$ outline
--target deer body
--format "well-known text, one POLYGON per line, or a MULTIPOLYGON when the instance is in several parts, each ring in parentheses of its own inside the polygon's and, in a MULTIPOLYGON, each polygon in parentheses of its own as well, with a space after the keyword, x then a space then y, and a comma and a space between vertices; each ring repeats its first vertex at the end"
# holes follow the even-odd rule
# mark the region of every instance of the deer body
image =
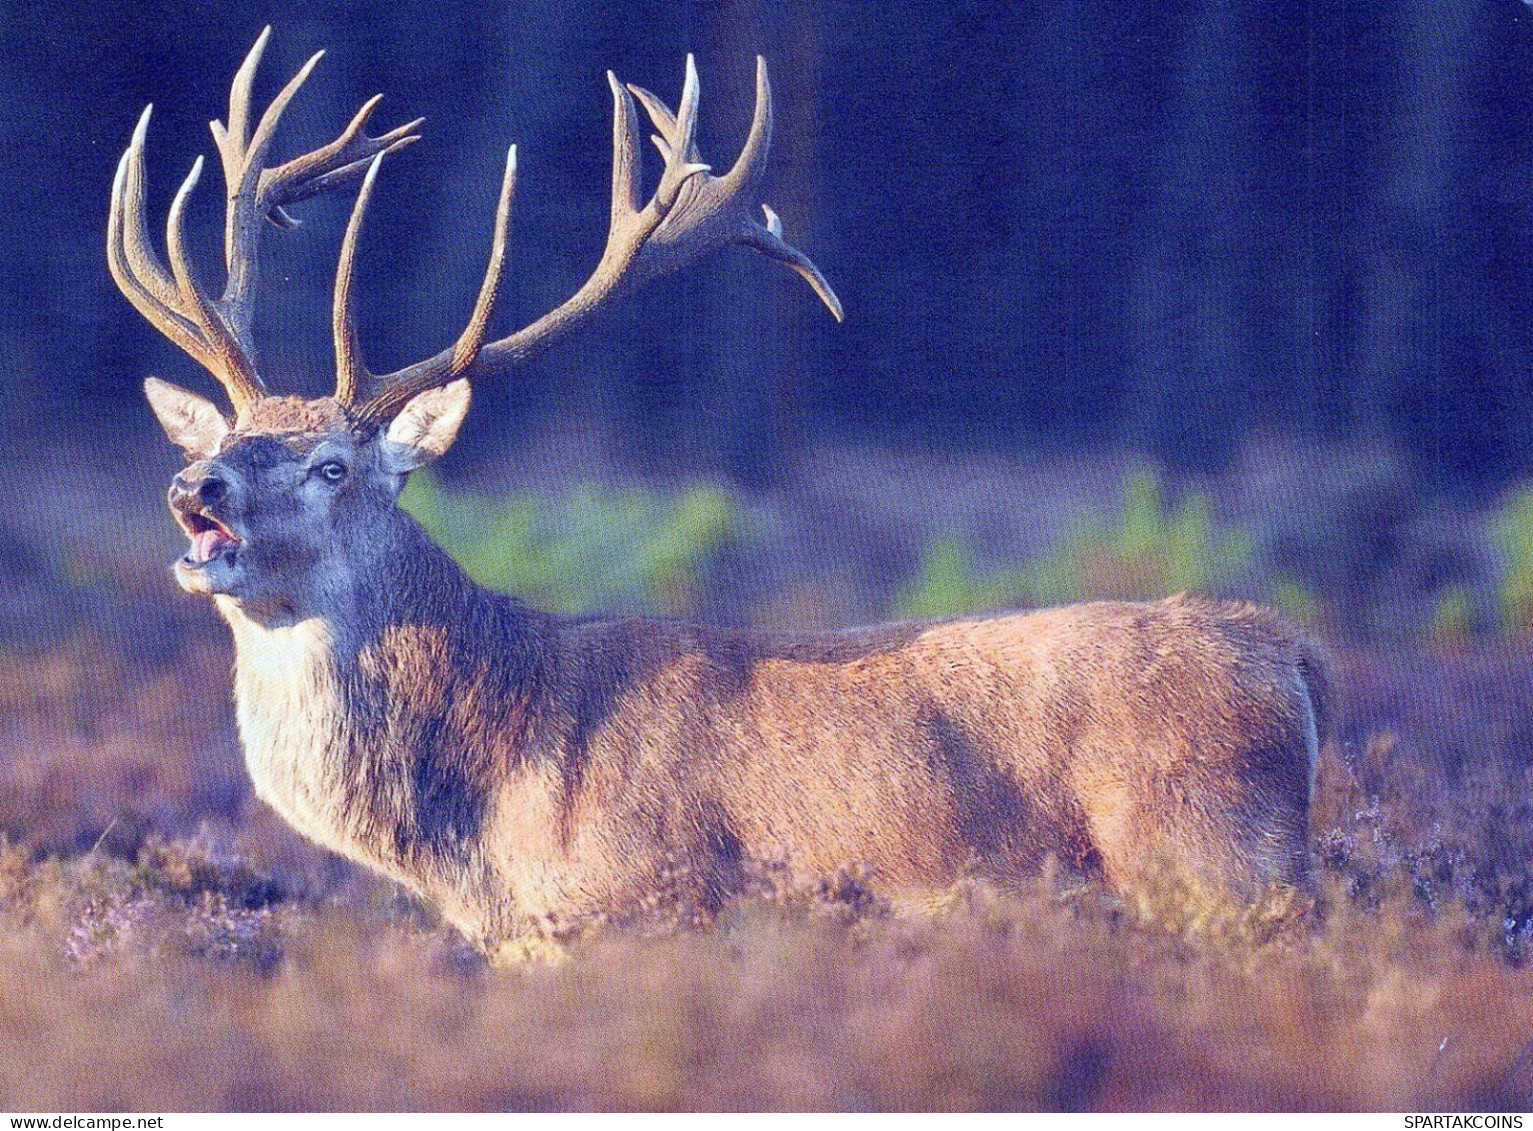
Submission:
POLYGON ((236 705, 250 772, 259 794, 305 835, 404 883, 485 944, 602 915, 621 916, 658 891, 705 912, 745 885, 754 864, 779 864, 820 876, 859 866, 880 889, 917 895, 976 871, 1004 884, 1028 873, 1049 853, 1129 889, 1169 865, 1211 893, 1250 899, 1270 885, 1303 884, 1306 799, 1324 685, 1307 646, 1272 614, 1247 606, 1180 598, 1155 604, 1099 604, 1000 617, 786 638, 669 622, 559 619, 475 586, 401 511, 354 592, 294 623, 262 627, 221 597, 237 646, 236 705))
POLYGON ((666 621, 559 619, 478 587, 395 504, 408 473, 447 450, 469 410, 470 383, 512 368, 626 291, 728 243, 741 243, 798 272, 839 319, 842 307, 813 262, 785 242, 776 214, 750 205, 763 173, 773 118, 765 62, 758 61, 756 115, 735 167, 715 177, 696 150, 697 79, 690 58, 679 110, 613 78, 613 191, 607 247, 591 278, 564 304, 506 338, 488 341, 516 175, 513 147, 502 184, 489 268, 468 325, 452 348, 391 375, 375 376, 363 365, 350 302, 360 225, 382 158, 415 141, 418 121, 370 138, 371 99, 335 141, 273 168, 265 162, 277 120, 319 57, 309 62, 256 120, 249 98, 265 32, 235 77, 227 124, 213 123, 227 185, 225 291, 216 299, 200 290, 183 246, 181 214, 202 168, 200 158, 171 205, 165 267, 144 230, 146 111, 118 168, 108 229, 108 265, 132 304, 224 384, 235 413, 155 378, 145 383, 152 410, 191 462, 173 481, 169 502, 191 545, 174 570, 183 589, 213 597, 234 633, 238 724, 255 790, 306 836, 397 879, 485 945, 601 915, 618 917, 663 895, 706 914, 765 864, 821 876, 859 867, 882 889, 919 896, 974 869, 1007 883, 1052 855, 1132 891, 1170 870, 1202 893, 1245 900, 1272 886, 1304 883, 1309 785, 1326 715, 1325 677, 1308 644, 1271 611, 1182 597, 1153 604, 1097 604, 998 617, 783 638, 666 621), (250 341, 262 222, 291 227, 290 206, 359 178, 361 186, 342 244, 333 309, 337 392, 312 400, 268 394, 250 341), (635 98, 650 116, 665 168, 648 202, 640 191, 635 98))

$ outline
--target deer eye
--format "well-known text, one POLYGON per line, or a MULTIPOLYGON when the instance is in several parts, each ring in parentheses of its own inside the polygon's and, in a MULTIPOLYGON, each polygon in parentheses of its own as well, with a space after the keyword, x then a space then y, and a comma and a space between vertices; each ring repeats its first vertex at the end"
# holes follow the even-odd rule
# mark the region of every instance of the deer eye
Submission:
POLYGON ((338 460, 329 460, 320 464, 314 469, 316 474, 326 481, 332 483, 338 483, 345 478, 347 471, 346 465, 338 460))

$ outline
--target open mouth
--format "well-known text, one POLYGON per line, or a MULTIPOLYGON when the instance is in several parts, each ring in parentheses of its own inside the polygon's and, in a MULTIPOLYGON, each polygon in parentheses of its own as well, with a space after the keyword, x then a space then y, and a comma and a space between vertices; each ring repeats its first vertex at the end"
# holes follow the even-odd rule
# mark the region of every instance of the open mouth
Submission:
POLYGON ((177 510, 176 518, 190 540, 190 546, 183 560, 192 566, 204 566, 221 558, 233 559, 241 544, 241 540, 225 523, 203 511, 177 510))

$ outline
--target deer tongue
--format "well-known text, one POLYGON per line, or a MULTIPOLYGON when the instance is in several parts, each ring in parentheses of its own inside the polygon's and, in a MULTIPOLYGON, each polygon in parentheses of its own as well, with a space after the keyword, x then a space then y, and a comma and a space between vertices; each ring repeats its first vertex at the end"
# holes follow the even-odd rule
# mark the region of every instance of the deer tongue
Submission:
POLYGON ((212 560, 226 548, 237 544, 237 540, 222 530, 216 528, 200 531, 192 536, 189 556, 194 563, 203 564, 212 560))

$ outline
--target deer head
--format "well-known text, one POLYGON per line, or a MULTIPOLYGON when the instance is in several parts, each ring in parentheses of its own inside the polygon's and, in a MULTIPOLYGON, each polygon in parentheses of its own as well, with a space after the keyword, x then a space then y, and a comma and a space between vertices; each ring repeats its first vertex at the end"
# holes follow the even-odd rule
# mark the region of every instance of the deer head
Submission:
POLYGON ((563 304, 505 338, 486 340, 501 280, 516 173, 516 147, 508 151, 486 274, 466 326, 455 343, 435 355, 391 374, 374 375, 364 365, 352 310, 352 281, 361 226, 382 159, 419 139, 419 119, 372 138, 365 127, 381 96, 368 100, 333 142, 277 166, 266 161, 281 114, 324 53, 311 57, 252 125, 251 89, 270 28, 260 35, 232 82, 227 124, 211 123, 227 187, 224 291, 214 299, 197 282, 185 248, 182 214, 203 170, 200 156, 171 203, 167 227, 168 269, 153 247, 146 228, 144 149, 151 108, 146 108, 116 171, 109 220, 107 261, 121 290, 146 319, 217 378, 231 400, 232 415, 202 397, 151 377, 145 393, 163 428, 190 460, 169 489, 171 509, 191 541, 175 575, 188 591, 221 595, 274 617, 297 615, 340 585, 380 520, 390 514, 408 473, 448 449, 468 409, 471 382, 508 372, 627 292, 729 243, 742 243, 798 272, 839 320, 841 304, 812 261, 783 240, 781 222, 765 204, 758 222, 751 205, 763 177, 773 121, 767 65, 758 57, 755 112, 744 147, 731 170, 715 177, 694 143, 699 81, 690 55, 677 113, 648 91, 608 78, 614 99, 612 196, 606 249, 588 280, 563 304), (342 243, 332 309, 336 377, 334 395, 313 399, 270 395, 262 378, 252 337, 262 221, 287 230, 297 225, 288 209, 322 192, 361 180, 342 243), (655 192, 645 201, 640 183, 635 98, 647 112, 665 165, 655 192))

